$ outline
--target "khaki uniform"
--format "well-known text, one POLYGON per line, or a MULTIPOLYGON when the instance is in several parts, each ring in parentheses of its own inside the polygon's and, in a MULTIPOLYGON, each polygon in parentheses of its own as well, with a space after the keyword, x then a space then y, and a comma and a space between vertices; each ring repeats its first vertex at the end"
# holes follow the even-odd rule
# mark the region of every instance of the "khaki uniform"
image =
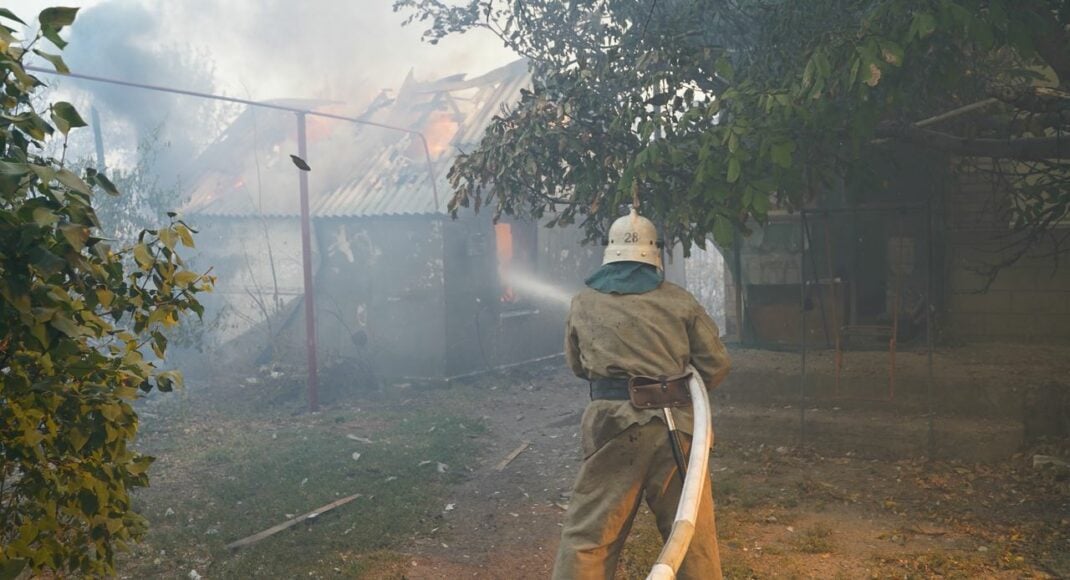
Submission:
MULTIPOLYGON (((681 490, 661 410, 637 410, 627 401, 595 400, 586 407, 581 424, 584 458, 566 515, 553 576, 556 580, 612 578, 621 548, 642 499, 655 514, 662 537, 668 537, 681 490)), ((568 364, 576 375, 585 379, 670 375, 684 372, 689 362, 696 368, 710 390, 721 383, 729 370, 729 361, 715 324, 689 292, 675 285, 664 281, 657 289, 642 294, 610 294, 588 289, 574 297, 568 319, 565 350, 568 364)), ((693 541, 677 578, 710 580, 721 578, 711 493, 701 504, 693 541)), ((672 410, 679 431, 691 434, 693 423, 692 408, 672 410)))

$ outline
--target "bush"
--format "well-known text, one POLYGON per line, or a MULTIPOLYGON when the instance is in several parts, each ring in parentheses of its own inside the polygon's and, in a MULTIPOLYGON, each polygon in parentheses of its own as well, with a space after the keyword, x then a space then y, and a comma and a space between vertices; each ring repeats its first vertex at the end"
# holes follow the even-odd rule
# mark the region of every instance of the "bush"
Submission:
POLYGON ((146 522, 131 509, 129 489, 147 484, 147 471, 152 459, 127 448, 139 425, 131 401, 154 388, 167 392, 182 381, 177 372, 159 369, 142 354, 149 349, 162 360, 168 343, 161 329, 179 324, 187 313, 203 313, 195 295, 212 287, 213 278, 187 270, 175 248, 193 245, 192 231, 172 213, 167 226, 142 232, 129 247, 113 248, 101 238, 92 198, 100 192, 118 196, 114 184, 91 168, 79 177, 46 151, 65 150, 69 131, 86 125, 70 102, 49 104, 47 120, 34 106, 44 85, 24 69, 23 60, 32 53, 52 63, 58 71, 67 70, 60 56, 34 48, 45 38, 61 50, 66 44, 59 33, 74 22, 77 8, 48 8, 39 14, 40 31, 30 40, 20 41, 5 23, 23 22, 9 10, 0 8, 0 71, 4 88, 0 103, 0 382, 0 578, 14 577, 27 568, 43 574, 77 572, 93 576, 113 574, 115 553, 142 534, 146 522))

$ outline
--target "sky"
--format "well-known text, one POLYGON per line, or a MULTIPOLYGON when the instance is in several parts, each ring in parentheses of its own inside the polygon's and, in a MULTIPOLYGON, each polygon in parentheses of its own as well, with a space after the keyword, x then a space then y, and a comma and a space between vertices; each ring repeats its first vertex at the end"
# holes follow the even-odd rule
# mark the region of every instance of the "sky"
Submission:
MULTIPOLYGON (((416 77, 427 80, 460 73, 477 75, 517 59, 495 36, 479 31, 431 45, 420 41, 420 26, 402 27, 404 15, 392 12, 393 0, 8 0, 3 4, 34 26, 39 10, 57 4, 82 8, 72 29, 63 33, 70 43, 63 55, 72 71, 118 79, 260 100, 280 98, 317 98, 349 103, 356 111, 383 89, 397 88, 411 69, 416 77)), ((107 136, 109 155, 129 154, 134 146, 132 139, 161 129, 174 157, 190 155, 224 125, 229 111, 198 104, 185 97, 170 97, 75 81, 49 79, 71 94, 78 107, 96 106, 111 134, 107 136)))
MULTIPOLYGON (((419 26, 401 27, 404 15, 392 12, 392 0, 219 0, 67 0, 58 4, 82 7, 73 31, 69 33, 68 60, 82 64, 82 71, 117 77, 126 71, 130 50, 144 58, 169 52, 184 52, 197 58, 208 57, 203 64, 213 67, 216 84, 223 92, 260 99, 287 97, 318 97, 341 98, 377 92, 381 88, 396 87, 410 69, 425 78, 462 72, 476 74, 516 59, 494 36, 476 32, 431 46, 421 42, 419 26)), ((40 10, 58 2, 23 0, 10 0, 4 3, 29 22, 40 10)), ((169 71, 156 71, 149 74, 166 76, 169 71)))

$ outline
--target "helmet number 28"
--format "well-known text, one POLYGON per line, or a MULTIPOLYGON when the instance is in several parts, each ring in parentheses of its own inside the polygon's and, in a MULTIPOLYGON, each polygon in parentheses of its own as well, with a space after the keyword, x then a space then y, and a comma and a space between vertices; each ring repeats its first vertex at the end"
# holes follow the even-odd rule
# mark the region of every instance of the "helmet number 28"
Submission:
POLYGON ((639 234, 636 232, 626 232, 624 238, 624 243, 628 244, 632 244, 639 243, 639 234))

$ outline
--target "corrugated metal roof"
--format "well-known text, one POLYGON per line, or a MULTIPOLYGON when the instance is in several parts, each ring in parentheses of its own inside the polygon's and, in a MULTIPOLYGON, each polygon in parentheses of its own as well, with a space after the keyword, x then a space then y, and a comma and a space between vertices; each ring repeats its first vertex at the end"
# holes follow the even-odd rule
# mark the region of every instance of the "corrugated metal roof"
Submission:
MULTIPOLYGON (((362 117, 380 123, 409 128, 425 134, 436 153, 432 165, 440 199, 435 199, 422 143, 418 136, 337 121, 330 138, 310 144, 310 209, 313 217, 358 217, 444 214, 451 192, 445 175, 459 151, 472 149, 502 106, 515 102, 530 79, 525 61, 518 61, 467 81, 461 74, 426 83, 413 80, 411 73, 389 105, 378 99, 362 117), (446 122, 452 131, 447 135, 436 135, 436 125, 446 122)), ((287 155, 297 149, 292 139, 293 114, 277 116, 251 115, 247 110, 205 154, 185 214, 227 217, 259 216, 288 217, 299 215, 297 175, 287 155), (262 155, 253 159, 253 144, 258 144, 262 155)))
POLYGON ((431 124, 444 118, 457 124, 447 143, 441 143, 442 152, 431 162, 440 199, 435 199, 428 164, 419 138, 412 135, 401 136, 391 145, 374 155, 369 164, 358 168, 353 177, 315 205, 313 215, 324 217, 361 217, 390 215, 444 214, 451 192, 446 175, 459 150, 469 150, 481 137, 494 116, 500 112, 502 106, 516 101, 522 89, 529 84, 529 75, 525 61, 518 61, 469 81, 454 77, 427 84, 408 82, 399 93, 394 109, 394 123, 404 120, 407 127, 423 132, 434 148, 431 124))

